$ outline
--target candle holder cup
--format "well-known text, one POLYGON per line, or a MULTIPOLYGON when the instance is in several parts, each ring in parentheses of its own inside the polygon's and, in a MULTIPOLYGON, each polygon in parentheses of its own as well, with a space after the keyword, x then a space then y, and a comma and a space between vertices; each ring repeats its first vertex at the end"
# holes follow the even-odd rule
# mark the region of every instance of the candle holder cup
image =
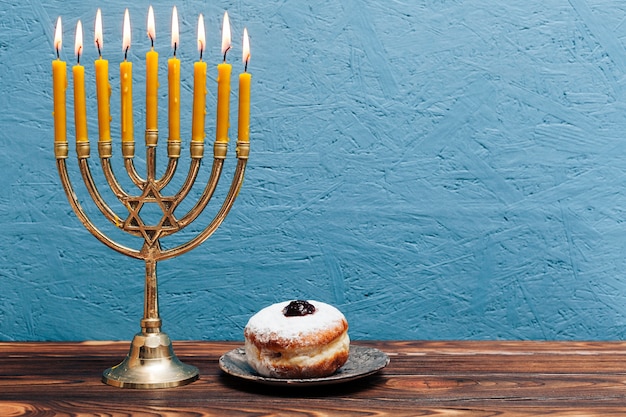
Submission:
POLYGON ((86 229, 108 247, 122 254, 145 262, 144 312, 140 323, 141 331, 134 336, 127 356, 121 363, 104 371, 102 378, 103 382, 116 387, 142 389, 174 387, 191 383, 200 375, 196 367, 183 363, 175 356, 170 338, 161 329, 162 322, 159 315, 157 281, 157 263, 183 254, 195 248, 211 236, 224 220, 233 205, 243 181, 245 169, 249 153, 249 141, 238 141, 236 151, 237 163, 229 190, 218 212, 205 228, 188 241, 170 249, 161 248, 160 239, 180 231, 196 220, 210 201, 218 184, 227 152, 227 142, 215 141, 212 169, 207 184, 195 205, 180 218, 175 214, 175 210, 188 195, 197 178, 204 152, 204 142, 192 141, 190 148, 191 160, 186 179, 175 195, 163 195, 162 191, 170 183, 176 171, 181 149, 180 141, 167 141, 168 164, 161 178, 156 178, 156 153, 158 138, 158 130, 146 130, 146 171, 145 178, 138 173, 133 161, 135 150, 134 141, 122 142, 122 151, 125 170, 138 190, 135 194, 128 193, 118 181, 111 166, 112 146, 111 141, 98 141, 98 151, 104 176, 112 192, 129 212, 120 217, 103 199, 94 181, 88 162, 90 154, 90 145, 88 141, 77 141, 76 148, 79 169, 89 195, 106 219, 119 229, 144 241, 140 249, 129 248, 111 239, 92 222, 82 207, 76 195, 67 170, 68 145, 65 141, 55 142, 56 163, 62 185, 73 210, 86 229), (146 205, 157 206, 163 216, 154 224, 148 224, 142 219, 141 212, 146 205))

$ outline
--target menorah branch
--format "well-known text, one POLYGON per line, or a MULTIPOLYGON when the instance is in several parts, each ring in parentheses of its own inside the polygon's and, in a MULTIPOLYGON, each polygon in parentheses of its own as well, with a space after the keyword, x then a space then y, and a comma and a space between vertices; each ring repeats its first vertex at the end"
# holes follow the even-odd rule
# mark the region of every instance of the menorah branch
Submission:
MULTIPOLYGON (((202 194, 196 203, 189 212, 182 217, 179 222, 181 229, 192 223, 202 212, 212 197, 215 190, 216 190, 222 171, 224 160, 215 158, 213 162, 212 169, 208 182, 202 194)), ((177 198, 183 199, 190 190, 192 184, 188 184, 186 183, 181 190, 180 196, 177 193, 177 198)))
POLYGON ((124 160, 124 166, 127 172, 129 177, 136 187, 140 189, 144 187, 146 182, 138 173, 134 164, 133 158, 125 157, 124 160))
POLYGON ((112 223, 118 227, 121 225, 121 219, 110 207, 104 200, 100 194, 94 182, 88 163, 87 158, 79 158, 78 161, 81 174, 87 189, 93 201, 106 218, 112 223))
POLYGON ((101 167, 106 180, 111 190, 118 200, 122 201, 130 196, 122 187, 114 175, 110 160, 110 157, 101 157, 101 167))
POLYGON ((220 209, 208 226, 194 238, 186 243, 171 249, 163 251, 159 256, 157 260, 166 260, 183 254, 193 249, 201 244, 209 238, 214 233, 224 220, 232 207, 241 187, 243 181, 247 162, 247 158, 238 159, 233 179, 228 193, 220 209))
POLYGON ((169 156, 168 164, 165 171, 163 175, 160 179, 156 181, 160 190, 167 186, 173 178, 176 171, 178 162, 178 158, 173 157, 169 156))
POLYGON ((174 199, 176 202, 180 202, 185 199, 188 194, 193 186, 195 182, 201 166, 201 159, 191 159, 190 166, 185 181, 178 192, 175 194, 174 199))
POLYGON ((119 244, 109 238, 96 227, 83 210, 73 189, 67 170, 64 158, 57 157, 57 168, 61 181, 63 187, 69 202, 73 210, 85 228, 95 236, 99 240, 111 249, 128 256, 138 259, 143 259, 141 252, 119 244))

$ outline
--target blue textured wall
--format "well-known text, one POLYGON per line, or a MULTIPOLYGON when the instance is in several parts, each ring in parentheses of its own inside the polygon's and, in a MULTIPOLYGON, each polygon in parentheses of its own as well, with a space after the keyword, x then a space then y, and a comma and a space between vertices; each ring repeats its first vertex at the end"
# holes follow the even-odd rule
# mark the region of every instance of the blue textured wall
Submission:
MULTIPOLYGON (((183 137, 190 137, 192 62, 197 59, 194 28, 200 11, 206 16, 209 49, 205 56, 210 65, 207 127, 214 124, 215 70, 223 10, 229 10, 236 45, 229 59, 240 72, 240 40, 244 23, 251 33, 253 85, 252 152, 244 186, 232 212, 212 238, 194 252, 159 264, 161 311, 166 331, 175 339, 240 339, 248 316, 269 303, 296 297, 319 299, 337 305, 348 317, 354 339, 623 339, 626 322, 626 148, 626 3, 619 0, 414 1, 240 1, 184 2, 178 4, 182 27, 183 97, 183 137)), ((66 202, 56 171, 53 150, 51 79, 52 41, 55 17, 64 16, 64 59, 72 66, 74 24, 79 17, 85 25, 89 126, 92 142, 97 136, 93 67, 92 30, 96 7, 102 7, 105 27, 105 57, 111 61, 113 134, 119 136, 119 90, 116 69, 121 58, 121 25, 125 2, 0 0, 0 228, 0 340, 128 339, 138 330, 143 298, 143 264, 108 250, 84 229, 66 202)), ((133 31, 131 58, 135 64, 135 130, 141 144, 143 128, 143 56, 149 45, 145 32, 146 1, 130 8, 133 31)), ((165 59, 170 56, 169 37, 170 2, 155 0, 158 51, 161 55, 161 132, 167 132, 165 59)), ((102 228, 126 241, 100 219, 81 186, 78 195, 102 228)), ((220 201, 234 164, 229 158, 225 180, 215 198, 220 201)), ((188 139, 184 140, 182 174, 188 164, 188 139)), ((72 177, 80 184, 74 157, 69 159, 72 177)), ((120 170, 120 149, 116 145, 114 162, 120 170)), ((213 203, 204 222, 216 211, 213 203)))

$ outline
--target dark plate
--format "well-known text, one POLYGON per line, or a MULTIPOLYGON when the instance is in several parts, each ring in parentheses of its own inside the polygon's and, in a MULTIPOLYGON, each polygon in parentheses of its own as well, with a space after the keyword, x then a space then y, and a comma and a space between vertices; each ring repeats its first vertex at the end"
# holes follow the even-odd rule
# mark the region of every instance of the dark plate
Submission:
POLYGON ((375 348, 350 345, 349 360, 338 370, 333 374, 327 377, 317 378, 296 379, 264 377, 257 374, 256 372, 247 362, 244 348, 237 348, 221 356, 219 363, 220 368, 227 374, 250 381, 271 385, 304 385, 308 386, 334 384, 351 381, 371 375, 382 369, 389 364, 389 357, 383 352, 375 348))

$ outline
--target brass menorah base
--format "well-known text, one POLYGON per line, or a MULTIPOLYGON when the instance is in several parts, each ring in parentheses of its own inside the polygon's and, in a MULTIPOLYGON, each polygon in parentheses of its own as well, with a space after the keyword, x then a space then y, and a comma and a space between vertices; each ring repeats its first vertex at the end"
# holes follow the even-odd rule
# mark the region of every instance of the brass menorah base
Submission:
POLYGON ((168 335, 162 332, 150 333, 143 332, 136 334, 131 344, 129 354, 120 364, 104 371, 102 379, 107 384, 118 387, 142 389, 176 387, 188 384, 198 379, 199 375, 198 369, 194 366, 183 363, 177 358, 174 352, 168 335))
POLYGON ((162 191, 174 176, 180 154, 180 141, 168 141, 168 165, 162 177, 157 179, 155 175, 155 166, 158 131, 148 130, 146 134, 146 179, 142 178, 137 172, 133 163, 134 153, 134 142, 124 142, 122 146, 125 168, 131 180, 140 191, 135 195, 125 191, 115 177, 110 162, 112 151, 111 141, 99 141, 98 148, 101 165, 107 182, 113 193, 128 211, 128 215, 122 217, 115 213, 101 196, 94 182, 88 163, 90 149, 88 141, 78 141, 76 149, 80 171, 89 194, 106 219, 123 231, 143 239, 143 247, 137 250, 118 244, 97 228, 86 214, 76 196, 66 168, 68 149, 67 142, 55 142, 55 153, 57 166, 63 187, 74 212, 86 228, 104 244, 122 254, 146 261, 144 313, 141 323, 141 332, 135 335, 127 357, 118 365, 106 370, 103 375, 103 382, 117 387, 142 389, 175 387, 195 381, 199 375, 196 367, 182 363, 175 355, 169 337, 161 331, 161 320, 159 316, 156 266, 158 261, 169 259, 190 251, 208 239, 223 221, 234 203, 242 183, 249 152, 249 141, 237 142, 237 162, 232 183, 223 203, 214 218, 201 232, 184 244, 168 249, 163 249, 160 242, 161 238, 176 233, 195 221, 210 201, 219 181, 227 151, 227 142, 215 142, 211 175, 201 196, 192 208, 179 219, 174 211, 187 196, 198 175, 204 151, 204 142, 192 141, 190 149, 191 161, 189 172, 184 183, 175 195, 162 195, 162 191), (155 224, 146 224, 141 217, 142 208, 150 204, 158 206, 164 216, 155 224))

